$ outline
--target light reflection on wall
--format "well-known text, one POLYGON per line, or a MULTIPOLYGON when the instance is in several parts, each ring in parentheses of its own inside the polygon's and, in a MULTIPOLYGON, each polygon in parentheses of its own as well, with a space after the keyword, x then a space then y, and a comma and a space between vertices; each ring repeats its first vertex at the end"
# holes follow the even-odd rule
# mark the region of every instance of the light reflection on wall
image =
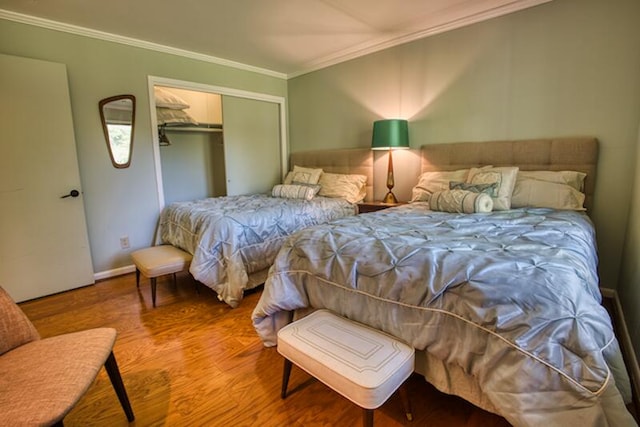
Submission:
POLYGON ((343 66, 339 73, 335 74, 336 79, 334 83, 349 97, 373 113, 376 118, 403 118, 411 121, 423 117, 430 107, 461 78, 466 75, 492 41, 487 39, 484 43, 480 42, 471 47, 467 46, 463 49, 455 45, 455 39, 449 43, 430 43, 427 39, 364 57, 343 66), (368 71, 358 73, 353 70, 349 70, 349 66, 368 71))
MULTIPOLYGON (((425 40, 359 59, 352 64, 361 70, 376 70, 375 72, 359 73, 349 69, 349 63, 335 75, 336 79, 333 83, 356 104, 371 113, 371 122, 384 118, 399 118, 409 120, 409 130, 411 150, 398 150, 393 153, 395 181, 394 192, 400 201, 408 201, 411 197, 411 189, 415 184, 420 173, 420 158, 419 147, 430 142, 428 137, 434 112, 438 110, 438 103, 445 98, 450 90, 473 73, 476 63, 491 43, 494 37, 485 37, 483 41, 460 50, 455 37, 443 35, 445 42, 431 43, 425 40)), ((386 193, 386 180, 388 153, 384 151, 374 153, 374 200, 381 200, 386 193)))

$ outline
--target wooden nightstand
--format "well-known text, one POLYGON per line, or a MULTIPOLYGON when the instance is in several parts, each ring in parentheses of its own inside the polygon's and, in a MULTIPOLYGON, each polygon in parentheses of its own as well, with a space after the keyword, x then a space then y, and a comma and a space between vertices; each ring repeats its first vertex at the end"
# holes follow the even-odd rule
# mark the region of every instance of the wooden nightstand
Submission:
POLYGON ((398 206, 408 203, 406 202, 391 203, 377 202, 363 202, 358 204, 358 213, 360 214, 365 213, 374 212, 392 207, 398 206))

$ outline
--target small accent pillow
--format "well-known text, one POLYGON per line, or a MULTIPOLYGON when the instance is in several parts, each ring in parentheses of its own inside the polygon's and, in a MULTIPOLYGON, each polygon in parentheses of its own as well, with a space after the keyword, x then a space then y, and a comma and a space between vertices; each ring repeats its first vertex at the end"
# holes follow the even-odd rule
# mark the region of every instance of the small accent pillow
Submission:
POLYGON ((367 179, 365 175, 350 174, 323 173, 319 181, 320 187, 319 195, 326 197, 343 198, 352 203, 357 203, 363 201, 366 195, 366 183, 367 179))
POLYGON ((511 199, 519 167, 492 167, 490 168, 471 168, 469 172, 466 182, 472 184, 491 184, 496 183, 497 187, 497 192, 496 196, 492 196, 494 210, 509 210, 511 207, 511 199))
POLYGON ((179 110, 190 108, 189 104, 181 98, 168 91, 158 87, 154 87, 154 91, 156 107, 161 108, 165 108, 179 110))
POLYGON ((319 186, 295 185, 286 185, 278 184, 273 187, 272 192, 272 196, 278 198, 304 199, 308 201, 313 199, 319 190, 319 186))
POLYGON ((285 185, 294 184, 309 184, 314 185, 319 183, 320 176, 322 175, 323 171, 322 169, 314 168, 307 168, 298 166, 294 166, 293 171, 290 171, 285 178, 284 183, 285 185))
POLYGON ((585 173, 572 171, 520 171, 518 174, 512 197, 512 207, 542 207, 558 209, 575 210, 581 211, 585 210, 584 205, 585 196, 581 191, 584 186, 585 173))
POLYGON ((487 194, 458 189, 439 191, 432 194, 429 201, 430 210, 458 213, 482 213, 491 212, 493 208, 493 199, 487 194))
POLYGON ((448 190, 451 181, 466 181, 469 169, 461 169, 463 170, 451 171, 443 171, 425 172, 420 175, 418 182, 412 190, 412 197, 411 202, 424 201, 428 202, 432 194, 438 191, 448 190))
POLYGON ((456 189, 469 191, 477 193, 482 193, 487 194, 492 197, 497 197, 497 190, 498 186, 497 183, 483 184, 472 184, 464 182, 459 182, 451 181, 449 184, 449 189, 453 190, 456 189))

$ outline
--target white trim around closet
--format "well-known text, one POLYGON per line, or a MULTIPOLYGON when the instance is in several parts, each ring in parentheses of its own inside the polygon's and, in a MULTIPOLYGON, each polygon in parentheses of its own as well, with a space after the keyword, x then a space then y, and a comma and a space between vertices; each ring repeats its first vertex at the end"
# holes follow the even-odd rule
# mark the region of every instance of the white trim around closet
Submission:
MULTIPOLYGON (((280 136, 281 174, 283 178, 288 170, 288 141, 286 111, 286 101, 284 97, 261 93, 186 81, 154 76, 148 76, 148 85, 150 109, 150 115, 152 130, 157 129, 157 118, 155 112, 155 106, 154 85, 165 86, 188 90, 213 93, 223 95, 268 102, 277 104, 279 109, 280 123, 280 136)), ((153 150, 156 179, 156 187, 158 196, 159 212, 163 209, 165 205, 160 154, 158 132, 152 131, 153 150)))

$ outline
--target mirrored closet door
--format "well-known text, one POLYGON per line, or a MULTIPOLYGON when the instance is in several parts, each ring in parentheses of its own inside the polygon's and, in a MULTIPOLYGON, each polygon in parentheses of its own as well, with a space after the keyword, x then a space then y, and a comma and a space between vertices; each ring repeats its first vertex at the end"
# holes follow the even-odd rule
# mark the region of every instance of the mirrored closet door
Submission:
POLYGON ((165 204, 177 201, 195 200, 210 197, 268 192, 276 183, 280 182, 282 173, 282 159, 281 104, 263 100, 158 84, 154 86, 155 105, 158 128, 158 145, 161 174, 161 189, 165 204))

